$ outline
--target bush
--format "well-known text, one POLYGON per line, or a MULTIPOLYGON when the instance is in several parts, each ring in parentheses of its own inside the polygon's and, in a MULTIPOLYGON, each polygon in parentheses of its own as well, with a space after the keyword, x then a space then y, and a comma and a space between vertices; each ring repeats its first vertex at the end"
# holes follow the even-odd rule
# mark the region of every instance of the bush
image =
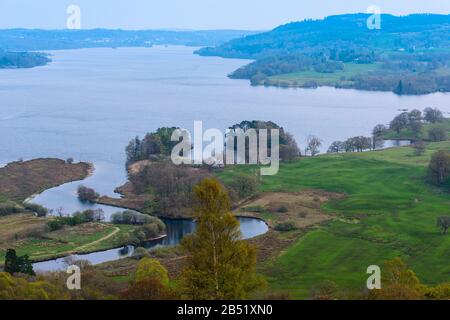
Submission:
POLYGON ((290 231, 298 229, 297 228, 294 222, 290 221, 285 222, 281 223, 280 223, 275 226, 275 230, 280 231, 284 231, 282 232, 290 231))
POLYGON ((255 176, 244 174, 240 174, 234 178, 232 182, 228 183, 228 187, 234 190, 238 195, 241 199, 246 198, 256 193, 259 185, 259 181, 258 180, 255 176))
POLYGON ((55 219, 48 222, 47 225, 50 231, 55 231, 60 229, 66 225, 70 226, 74 226, 90 222, 98 222, 104 220, 104 213, 102 209, 93 210, 89 209, 81 212, 75 212, 72 216, 66 217, 59 217, 55 219))
POLYGON ((23 207, 20 206, 16 203, 11 201, 7 201, 3 203, 0 203, 0 216, 2 216, 12 214, 19 213, 23 211, 23 207))
POLYGON ((168 272, 161 264, 158 260, 149 258, 144 258, 138 263, 135 275, 135 282, 141 281, 147 279, 154 279, 158 280, 162 285, 168 285, 169 281, 168 272))
POLYGON ((147 249, 146 249, 142 247, 137 247, 134 251, 132 257, 134 259, 139 260, 145 257, 149 257, 150 255, 147 249))
POLYGON ((40 205, 32 203, 24 203, 24 207, 25 209, 34 213, 39 217, 45 217, 48 213, 48 209, 40 205))
POLYGON ((50 232, 55 231, 56 231, 63 228, 65 224, 64 223, 59 217, 58 219, 49 221, 47 224, 48 227, 50 232))
POLYGON ((78 198, 82 201, 86 201, 93 202, 100 197, 99 196, 99 195, 94 189, 86 187, 81 185, 80 187, 79 185, 77 192, 78 194, 78 198))
POLYGON ((428 132, 428 139, 434 142, 444 141, 447 140, 448 137, 447 132, 445 128, 441 126, 433 126, 428 132))
POLYGON ((450 152, 444 150, 440 150, 433 154, 428 169, 428 180, 432 183, 436 185, 440 186, 444 185, 450 176, 450 152))
POLYGON ((162 221, 155 217, 148 215, 141 214, 141 213, 129 210, 126 210, 126 211, 114 213, 111 217, 111 223, 116 224, 141 225, 154 223, 158 223, 164 225, 162 221))
POLYGON ((144 242, 155 238, 161 235, 165 229, 165 225, 160 221, 155 221, 155 222, 148 224, 146 224, 134 230, 130 238, 130 242, 134 243, 135 244, 139 244, 144 242))

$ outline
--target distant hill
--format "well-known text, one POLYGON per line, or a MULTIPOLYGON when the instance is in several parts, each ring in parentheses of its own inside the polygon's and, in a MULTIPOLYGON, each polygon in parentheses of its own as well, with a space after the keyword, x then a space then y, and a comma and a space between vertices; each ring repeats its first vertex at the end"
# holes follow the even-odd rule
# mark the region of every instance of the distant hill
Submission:
POLYGON ((196 52, 204 56, 219 56, 229 58, 238 58, 255 59, 256 61, 233 72, 229 77, 240 79, 250 79, 253 85, 314 88, 320 86, 331 86, 339 88, 352 88, 377 91, 392 91, 398 94, 426 94, 439 91, 450 92, 450 15, 417 14, 401 17, 386 15, 381 15, 381 30, 372 30, 367 27, 368 14, 347 14, 328 17, 322 20, 308 20, 290 23, 276 28, 271 31, 232 40, 219 46, 202 48, 196 52))
POLYGON ((8 51, 53 50, 104 47, 148 47, 154 45, 175 45, 198 46, 217 46, 222 44, 235 38, 239 38, 256 33, 251 31, 231 30, 186 31, 145 30, 141 31, 96 29, 90 30, 49 30, 27 29, 5 29, 0 31, 0 49, 8 51))
POLYGON ((307 20, 287 24, 276 28, 271 31, 232 40, 220 46, 204 48, 197 52, 201 55, 209 55, 236 58, 245 58, 256 59, 276 54, 282 54, 303 51, 320 50, 324 48, 330 48, 359 47, 369 49, 382 49, 386 50, 411 49, 450 48, 450 15, 416 14, 400 17, 385 14, 381 15, 381 30, 371 30, 367 28, 367 20, 370 15, 366 14, 347 14, 328 17, 322 20, 307 20))

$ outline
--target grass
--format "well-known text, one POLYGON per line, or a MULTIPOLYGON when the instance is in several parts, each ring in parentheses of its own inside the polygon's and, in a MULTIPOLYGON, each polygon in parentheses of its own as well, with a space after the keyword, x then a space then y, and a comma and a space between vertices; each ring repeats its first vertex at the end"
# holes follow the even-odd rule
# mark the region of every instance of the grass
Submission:
POLYGON ((313 71, 308 71, 285 74, 270 77, 268 81, 271 84, 284 84, 290 86, 302 86, 310 82, 315 82, 319 86, 340 86, 352 84, 351 78, 358 74, 362 74, 377 70, 380 66, 381 63, 367 64, 344 63, 344 69, 331 73, 321 73, 313 71))
MULTIPOLYGON (((441 148, 450 149, 450 141, 428 145, 428 151, 422 157, 413 157, 411 148, 399 148, 358 154, 328 155, 312 158, 305 158, 293 163, 282 164, 278 175, 263 177, 261 188, 262 192, 275 191, 295 192, 304 189, 318 189, 346 193, 347 198, 328 202, 323 208, 346 218, 365 217, 358 224, 346 223, 344 219, 317 228, 298 240, 277 258, 266 263, 259 268, 267 276, 272 289, 289 291, 297 298, 307 298, 312 286, 324 280, 330 280, 347 289, 361 290, 365 287, 366 269, 371 264, 381 265, 382 261, 397 256, 402 257, 425 284, 434 284, 448 281, 450 273, 450 237, 441 234, 436 226, 436 218, 441 215, 450 214, 450 195, 432 187, 425 182, 426 166, 433 151, 441 148)), ((254 170, 251 166, 241 166, 227 169, 218 173, 219 177, 229 181, 238 172, 254 170)))

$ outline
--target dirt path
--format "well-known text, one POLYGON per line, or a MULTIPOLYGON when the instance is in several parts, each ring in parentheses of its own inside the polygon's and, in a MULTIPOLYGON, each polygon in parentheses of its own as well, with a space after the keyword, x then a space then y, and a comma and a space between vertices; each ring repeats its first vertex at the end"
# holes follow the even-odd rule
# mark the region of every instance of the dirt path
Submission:
POLYGON ((112 237, 120 231, 120 230, 118 227, 114 227, 114 231, 112 232, 108 235, 92 242, 71 250, 76 252, 85 250, 87 248, 97 244, 106 240, 112 237))

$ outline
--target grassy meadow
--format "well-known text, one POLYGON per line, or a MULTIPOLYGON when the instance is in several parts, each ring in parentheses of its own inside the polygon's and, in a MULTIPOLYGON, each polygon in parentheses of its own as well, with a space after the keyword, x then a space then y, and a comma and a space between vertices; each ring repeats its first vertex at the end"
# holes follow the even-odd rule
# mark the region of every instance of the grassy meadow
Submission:
MULTIPOLYGON (((337 219, 325 225, 317 226, 300 238, 277 257, 266 262, 259 266, 260 271, 268 277, 270 287, 274 290, 291 292, 295 298, 308 298, 312 287, 325 280, 335 281, 341 288, 363 290, 367 279, 366 270, 369 265, 382 265, 384 260, 399 256, 413 269, 424 283, 431 284, 448 281, 450 274, 450 236, 441 234, 436 225, 437 216, 450 214, 450 195, 447 190, 436 189, 428 184, 425 180, 427 165, 432 153, 438 149, 450 149, 450 141, 429 144, 425 154, 418 157, 410 147, 396 148, 372 152, 325 155, 313 158, 303 158, 295 162, 282 164, 277 175, 263 177, 260 192, 294 192, 307 189, 317 189, 347 194, 343 199, 328 202, 322 207, 327 211, 346 219, 337 219)), ((223 170, 217 175, 224 180, 230 180, 238 172, 252 172, 256 168, 248 166, 241 166, 223 170)))
POLYGON ((367 73, 379 69, 381 63, 368 64, 344 63, 344 69, 331 73, 327 73, 312 71, 307 71, 285 74, 269 77, 268 84, 272 85, 279 84, 277 85, 297 86, 301 87, 308 83, 315 82, 319 86, 345 86, 352 83, 351 78, 359 74, 367 73))

